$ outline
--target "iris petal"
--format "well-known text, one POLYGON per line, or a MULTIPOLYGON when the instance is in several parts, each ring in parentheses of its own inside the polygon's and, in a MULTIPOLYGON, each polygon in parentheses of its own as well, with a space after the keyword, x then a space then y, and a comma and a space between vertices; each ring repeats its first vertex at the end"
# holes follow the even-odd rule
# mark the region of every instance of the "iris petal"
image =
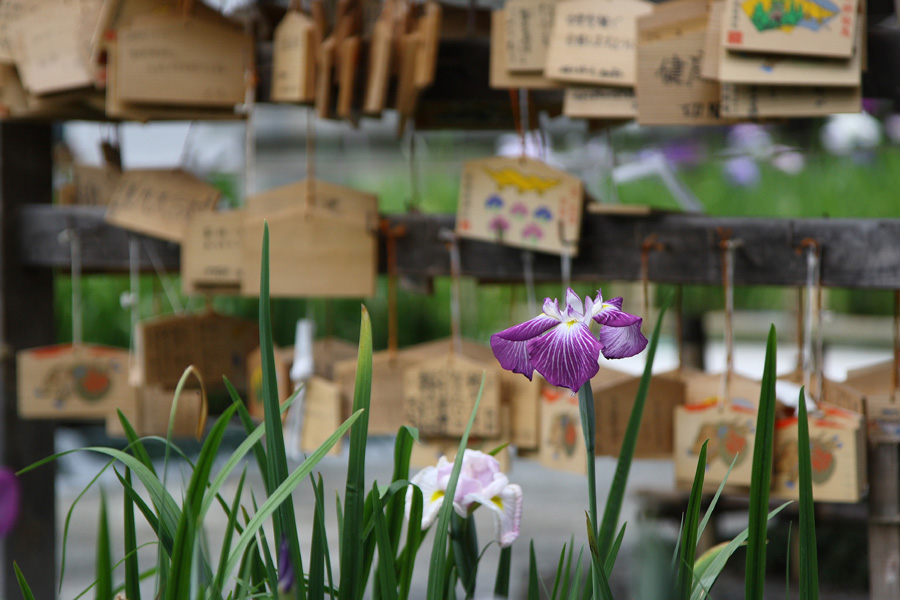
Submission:
POLYGON ((519 342, 531 339, 545 332, 554 326, 559 324, 562 320, 543 314, 520 324, 514 326, 493 335, 492 337, 498 337, 505 340, 519 342))
MULTIPOLYGON (((438 485, 438 470, 434 467, 427 467, 415 475, 411 481, 415 485, 421 489, 423 496, 423 511, 421 527, 425 531, 435 520, 442 505, 445 495, 445 490, 438 485)), ((406 506, 406 517, 409 519, 412 501, 412 486, 407 489, 406 506)))
POLYGON ((510 484, 505 486, 499 494, 493 496, 481 495, 472 497, 472 501, 488 508, 494 516, 496 539, 501 547, 508 547, 519 536, 523 502, 521 487, 515 484, 510 484))
POLYGON ((527 352, 534 369, 538 371, 551 385, 569 388, 576 393, 584 383, 592 378, 599 370, 598 361, 602 344, 591 333, 589 328, 579 321, 560 324, 546 334, 527 342, 527 352))
POLYGON ((603 325, 609 325, 615 327, 622 327, 632 325, 637 322, 641 321, 641 317, 636 316, 622 311, 622 306, 623 298, 619 297, 607 301, 598 303, 594 305, 594 320, 603 325))
POLYGON ((646 346, 648 341, 640 331, 642 319, 638 318, 637 322, 624 327, 606 326, 602 327, 599 335, 600 341, 603 345, 602 353, 607 359, 631 357, 641 352, 646 346))
POLYGON ((566 297, 566 314, 572 318, 580 318, 584 315, 583 308, 583 303, 580 297, 572 288, 567 288, 566 297))
POLYGON ((555 325, 559 325, 560 321, 543 314, 535 318, 500 332, 491 336, 490 344, 493 352, 503 369, 522 374, 532 380, 534 368, 528 354, 526 345, 526 341, 542 334, 555 325))

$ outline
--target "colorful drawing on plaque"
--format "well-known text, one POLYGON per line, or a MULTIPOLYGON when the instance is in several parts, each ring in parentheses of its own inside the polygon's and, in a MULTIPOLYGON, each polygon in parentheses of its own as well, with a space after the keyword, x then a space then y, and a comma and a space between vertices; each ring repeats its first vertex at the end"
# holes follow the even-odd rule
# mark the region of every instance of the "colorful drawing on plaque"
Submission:
POLYGON ((580 427, 578 420, 571 414, 562 414, 555 417, 550 429, 550 436, 549 441, 552 448, 556 453, 570 457, 574 456, 579 439, 577 434, 580 427))
POLYGON ((538 225, 534 223, 529 223, 522 231, 522 237, 526 240, 530 240, 531 242, 536 244, 543 236, 543 229, 538 225))
POLYGON ((511 215, 519 219, 523 219, 527 217, 529 212, 527 206, 521 202, 516 202, 512 207, 510 211, 511 215))
POLYGON ((840 13, 840 8, 829 0, 746 0, 741 6, 755 27, 758 31, 779 30, 790 32, 794 27, 804 27, 816 32, 840 13))
POLYGON ((749 453, 745 451, 748 445, 748 436, 752 428, 737 421, 706 422, 700 427, 693 446, 689 452, 690 456, 698 456, 703 443, 708 440, 707 467, 718 457, 724 464, 730 466, 737 456, 736 466, 743 463, 749 453))
POLYGON ((541 206, 537 208, 534 214, 534 218, 544 222, 550 222, 553 218, 553 213, 547 206, 541 206))
POLYGON ((486 168, 485 170, 497 185, 499 190, 503 190, 506 187, 515 187, 519 193, 534 191, 541 194, 559 185, 561 180, 558 178, 546 178, 535 175, 525 174, 513 168, 506 167, 502 169, 494 170, 486 168))
POLYGON ((500 240, 502 240, 504 233, 509 229, 510 225, 509 221, 505 217, 501 215, 497 215, 490 221, 489 228, 495 232, 500 240))
POLYGON ((37 398, 51 398, 57 409, 74 396, 79 399, 91 403, 99 402, 106 397, 112 386, 112 376, 110 370, 116 370, 119 366, 113 362, 107 365, 96 362, 86 362, 73 365, 63 365, 52 368, 46 375, 34 393, 37 398))
MULTIPOLYGON (((834 474, 837 462, 836 452, 844 446, 837 435, 830 436, 826 435, 810 438, 811 479, 814 484, 819 485, 825 484, 834 474)), ((775 461, 775 471, 784 474, 786 488, 795 488, 799 479, 799 460, 798 441, 793 438, 784 443, 778 448, 775 461)))

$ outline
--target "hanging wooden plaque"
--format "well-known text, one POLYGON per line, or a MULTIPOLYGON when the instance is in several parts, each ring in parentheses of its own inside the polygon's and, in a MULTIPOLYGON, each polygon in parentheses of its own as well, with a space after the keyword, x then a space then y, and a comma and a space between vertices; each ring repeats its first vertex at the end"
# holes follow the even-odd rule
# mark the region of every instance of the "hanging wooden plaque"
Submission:
POLYGON ((761 86, 734 84, 721 84, 721 112, 723 117, 734 118, 784 118, 826 116, 837 113, 858 113, 861 109, 861 89, 857 87, 844 88, 838 87, 782 86, 761 86))
POLYGON ((437 65, 437 56, 440 39, 442 16, 442 8, 436 1, 430 0, 424 3, 422 15, 419 19, 416 27, 421 39, 421 49, 417 56, 415 75, 415 85, 420 89, 430 86, 434 81, 437 65))
POLYGON ((546 383, 542 390, 541 415, 541 436, 538 461, 549 468, 581 474, 586 474, 588 457, 583 440, 578 398, 568 389, 554 387, 546 383))
POLYGON ((243 222, 246 216, 244 211, 236 211, 197 213, 191 217, 181 247, 181 273, 182 289, 186 294, 203 293, 239 293, 241 280, 240 274, 243 222))
POLYGON ((337 214, 362 214, 372 220, 373 226, 378 212, 378 201, 377 196, 358 190, 319 179, 315 179, 311 187, 305 179, 248 196, 246 203, 246 210, 250 216, 274 215, 284 210, 302 208, 307 202, 307 195, 312 192, 314 206, 337 214))
POLYGON ((80 205, 99 206, 106 206, 110 203, 112 196, 121 174, 118 170, 105 165, 99 167, 84 165, 75 165, 74 169, 75 193, 75 202, 80 205))
POLYGON ((563 83, 546 78, 542 73, 534 72, 511 72, 508 67, 509 62, 507 54, 508 50, 505 11, 492 11, 491 18, 490 60, 489 70, 490 87, 497 89, 521 88, 526 89, 557 89, 563 87, 563 83))
POLYGON ((554 20, 556 0, 508 0, 504 6, 504 11, 507 43, 506 48, 507 69, 512 72, 542 72, 546 61, 546 55, 554 20))
POLYGON ((460 436, 464 433, 483 378, 484 384, 479 410, 471 431, 474 436, 493 437, 500 435, 500 379, 497 369, 463 356, 446 355, 420 363, 406 370, 404 377, 404 392, 406 420, 426 435, 460 436))
POLYGON ((534 159, 495 157, 467 162, 464 166, 461 180, 456 231, 460 236, 544 252, 577 254, 581 225, 583 202, 583 187, 580 179, 534 159))
POLYGON ((118 57, 116 74, 119 98, 125 102, 198 106, 232 106, 243 103, 245 99, 248 71, 254 68, 253 38, 235 28, 194 18, 186 20, 178 15, 135 18, 129 26, 120 28, 117 34, 118 57))
POLYGON ((174 388, 188 366, 194 365, 200 372, 208 390, 224 389, 223 377, 227 377, 237 390, 246 390, 247 385, 245 361, 248 354, 259 345, 258 325, 254 322, 215 313, 207 313, 200 315, 168 316, 143 321, 139 324, 137 335, 137 353, 143 381, 146 385, 174 388))
POLYGON ((858 0, 725 0, 725 35, 723 39, 725 47, 731 50, 844 58, 849 58, 853 52, 855 42, 858 7, 858 0))
POLYGON ((298 11, 290 10, 275 29, 273 40, 273 54, 271 99, 276 102, 312 102, 315 98, 315 78, 316 60, 315 53, 317 42, 314 23, 310 17, 298 11))
POLYGON ((105 419, 107 415, 114 412, 119 403, 128 404, 132 392, 128 380, 129 355, 127 350, 111 347, 81 344, 77 346, 69 345, 50 346, 25 350, 17 353, 18 412, 22 418, 49 419, 105 419))
MULTIPOLYGON (((251 416, 260 420, 264 419, 265 411, 263 392, 263 378, 262 361, 260 349, 256 348, 246 358, 247 370, 247 407, 251 416)), ((290 377, 291 356, 276 346, 274 352, 277 390, 280 403, 284 403, 289 397, 292 391, 292 384, 290 377)))
MULTIPOLYGON (((304 382, 306 390, 303 400, 303 406, 304 416, 300 440, 301 450, 305 452, 313 452, 327 440, 327 438, 342 424, 340 388, 334 382, 315 376, 304 382)), ((336 443, 328 453, 332 455, 341 455, 341 443, 336 443)))
POLYGON ((212 211, 220 196, 220 191, 182 170, 133 170, 123 173, 112 195, 105 218, 106 222, 131 230, 171 241, 182 242, 190 220, 195 214, 212 211))
MULTIPOLYGON (((370 227, 367 215, 337 214, 327 210, 312 207, 284 210, 269 222, 270 258, 270 292, 272 296, 291 297, 368 297, 374 295, 377 264, 377 237, 370 227)), ((259 289, 262 239, 265 220, 261 218, 250 218, 244 223, 242 239, 241 286, 243 294, 256 295, 259 289)))
POLYGON ((557 4, 552 32, 547 52, 544 74, 549 78, 576 83, 634 86, 636 82, 636 18, 653 12, 653 4, 635 0, 566 0, 557 4))
POLYGON ((574 86, 565 88, 563 103, 563 114, 570 117, 577 118, 606 119, 632 119, 638 115, 637 99, 633 88, 617 87, 574 86))

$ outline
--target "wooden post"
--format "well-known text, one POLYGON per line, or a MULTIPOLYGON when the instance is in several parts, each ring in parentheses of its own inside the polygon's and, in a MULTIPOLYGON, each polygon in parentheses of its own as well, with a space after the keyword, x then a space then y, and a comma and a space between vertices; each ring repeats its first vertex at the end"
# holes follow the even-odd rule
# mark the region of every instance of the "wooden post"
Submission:
POLYGON ((875 600, 900 598, 900 436, 871 435, 868 448, 869 508, 868 542, 869 554, 870 597, 875 600))
MULTIPOLYGON (((54 449, 54 425, 50 422, 21 420, 17 417, 16 402, 17 396, 15 354, 20 349, 54 343, 52 270, 23 267, 19 251, 18 208, 28 202, 50 202, 52 195, 52 144, 51 125, 46 123, 1 122, 0 127, 0 463, 17 470, 52 454, 54 449)), ((21 516, 15 530, 4 540, 0 541, 0 597, 21 598, 12 563, 16 562, 27 578, 35 597, 51 599, 56 597, 55 514, 55 467, 51 464, 20 477, 23 495, 21 516)))

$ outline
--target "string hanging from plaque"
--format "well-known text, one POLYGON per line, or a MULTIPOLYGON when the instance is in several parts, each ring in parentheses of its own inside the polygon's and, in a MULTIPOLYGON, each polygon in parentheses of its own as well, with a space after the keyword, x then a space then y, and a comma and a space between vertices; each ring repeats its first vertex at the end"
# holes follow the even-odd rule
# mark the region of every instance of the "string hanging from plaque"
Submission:
POLYGON ((106 418, 121 403, 127 403, 129 391, 128 380, 128 352, 123 349, 84 343, 83 337, 82 310, 81 236, 77 229, 69 228, 60 235, 60 243, 69 244, 71 276, 72 343, 24 350, 17 353, 18 412, 22 418, 51 419, 73 419, 92 420, 106 418))

